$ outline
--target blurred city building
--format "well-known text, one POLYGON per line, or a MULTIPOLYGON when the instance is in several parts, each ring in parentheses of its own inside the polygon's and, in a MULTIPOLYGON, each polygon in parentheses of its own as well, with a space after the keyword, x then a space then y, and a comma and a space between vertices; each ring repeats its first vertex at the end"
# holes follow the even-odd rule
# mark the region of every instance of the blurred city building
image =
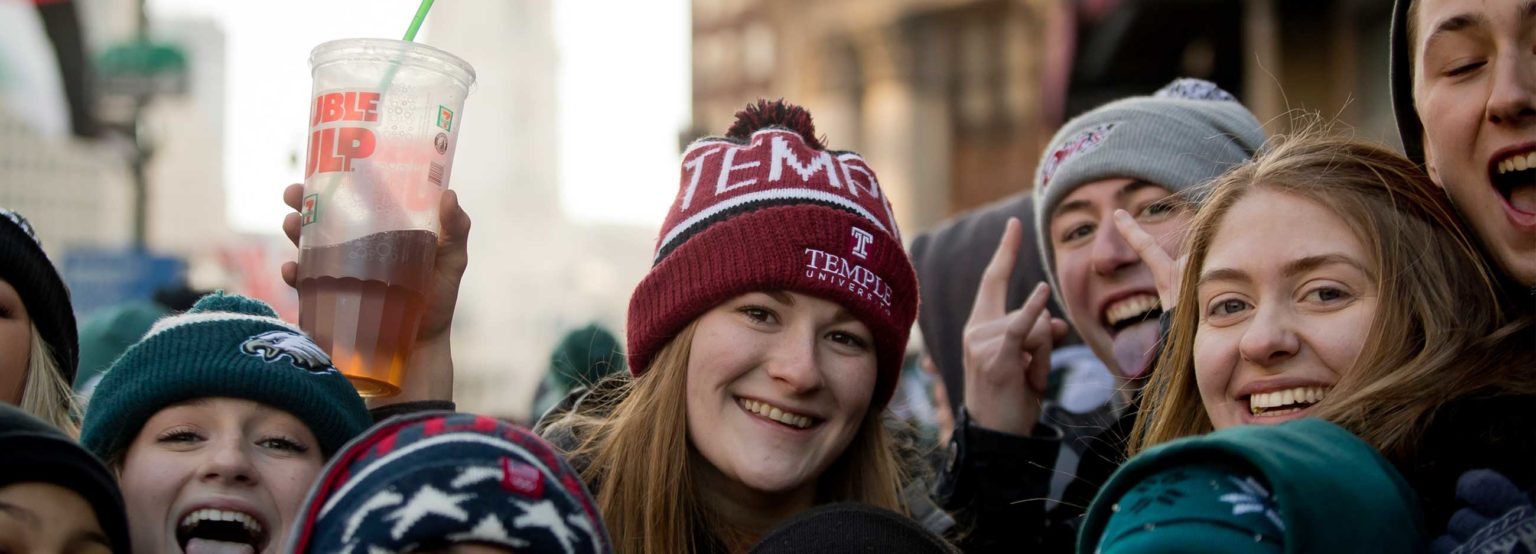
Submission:
POLYGON ((477 71, 477 83, 465 106, 451 183, 474 222, 470 242, 470 268, 464 279, 454 322, 455 399, 461 409, 525 420, 553 349, 567 332, 596 320, 611 329, 623 329, 629 295, 649 266, 656 229, 629 226, 573 223, 561 211, 558 178, 556 49, 550 0, 460 0, 435 4, 429 43, 467 60, 477 71))
MULTIPOLYGON (((11 91, 0 105, 0 204, 31 217, 67 280, 89 273, 89 277, 74 284, 77 299, 109 299, 111 291, 133 289, 148 294, 164 283, 127 283, 134 280, 181 281, 187 273, 154 271, 154 275, 112 275, 146 267, 145 261, 173 258, 203 287, 223 286, 229 273, 218 253, 229 236, 224 207, 224 34, 215 22, 204 20, 156 20, 149 35, 185 65, 175 94, 135 97, 101 84, 99 64, 112 50, 139 43, 138 0, 83 0, 78 2, 4 3, 0 27, 0 59, 23 61, 24 72, 0 70, 0 87, 11 91), (147 191, 143 252, 134 245, 134 164, 141 159, 147 191), (107 287, 105 295, 84 288, 107 287)), ((95 301, 77 304, 77 312, 97 307, 95 301)))
POLYGON ((1065 119, 1118 97, 1150 93, 1180 75, 1210 79, 1237 95, 1277 132, 1290 128, 1289 109, 1308 109, 1339 119, 1358 135, 1395 145, 1386 71, 1391 0, 693 0, 693 127, 682 139, 724 132, 736 110, 757 97, 784 97, 809 107, 833 147, 860 151, 877 170, 909 236, 948 216, 1028 188, 1044 143, 1065 119))

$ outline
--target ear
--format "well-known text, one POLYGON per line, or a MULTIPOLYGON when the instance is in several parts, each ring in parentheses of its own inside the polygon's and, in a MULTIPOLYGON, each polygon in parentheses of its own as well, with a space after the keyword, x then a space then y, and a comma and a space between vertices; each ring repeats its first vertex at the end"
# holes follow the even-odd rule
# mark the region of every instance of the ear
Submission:
POLYGON ((1426 136, 1421 142, 1425 160, 1425 169, 1432 181, 1443 190, 1445 186, 1438 172, 1438 166, 1435 154, 1435 150, 1429 143, 1426 136))

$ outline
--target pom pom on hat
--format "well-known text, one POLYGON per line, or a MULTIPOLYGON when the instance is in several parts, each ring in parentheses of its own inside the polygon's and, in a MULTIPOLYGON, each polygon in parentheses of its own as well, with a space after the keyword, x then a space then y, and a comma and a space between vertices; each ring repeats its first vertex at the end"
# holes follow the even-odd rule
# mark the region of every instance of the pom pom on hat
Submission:
POLYGON ((278 314, 268 305, 258 300, 239 295, 225 293, 221 290, 217 290, 198 300, 186 313, 226 312, 251 315, 272 318, 277 318, 278 314))
POLYGON ((816 136, 812 115, 802 107, 784 102, 782 99, 774 101, 761 99, 737 112, 735 121, 725 136, 729 138, 745 141, 750 140, 753 133, 764 129, 777 128, 788 130, 798 134, 807 146, 815 150, 825 150, 824 139, 816 136))
POLYGON ((654 356, 695 318, 730 298, 756 291, 793 291, 836 302, 868 326, 873 334, 879 374, 873 404, 883 407, 894 389, 918 303, 915 273, 903 246, 893 210, 872 169, 857 153, 829 151, 816 136, 810 112, 786 102, 763 100, 742 109, 727 135, 696 140, 684 151, 679 192, 663 223, 652 268, 631 297, 627 332, 630 373, 638 376, 647 371, 654 356))

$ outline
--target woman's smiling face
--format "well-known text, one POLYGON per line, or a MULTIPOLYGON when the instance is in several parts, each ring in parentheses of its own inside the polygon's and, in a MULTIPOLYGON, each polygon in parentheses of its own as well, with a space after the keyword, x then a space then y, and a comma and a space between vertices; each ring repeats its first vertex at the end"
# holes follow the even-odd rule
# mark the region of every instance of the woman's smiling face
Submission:
POLYGON ((793 493, 815 485, 818 477, 844 452, 859 430, 872 399, 878 373, 872 332, 837 303, 793 292, 753 292, 730 299, 700 317, 690 350, 686 382, 687 425, 690 441, 719 476, 753 491, 775 494, 793 493))
POLYGON ((1203 404, 1215 429, 1252 423, 1269 424, 1303 417, 1358 360, 1377 311, 1376 264, 1352 228, 1332 210, 1294 194, 1258 189, 1237 201, 1220 221, 1203 264, 1196 291, 1200 319, 1194 346, 1196 379, 1203 404))

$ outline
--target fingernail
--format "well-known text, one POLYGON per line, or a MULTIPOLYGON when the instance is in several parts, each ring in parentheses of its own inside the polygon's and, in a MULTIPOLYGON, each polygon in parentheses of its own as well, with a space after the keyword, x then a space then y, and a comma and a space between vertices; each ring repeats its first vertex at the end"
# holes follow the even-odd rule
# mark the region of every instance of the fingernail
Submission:
POLYGON ((1122 209, 1116 209, 1113 214, 1116 219, 1124 219, 1126 220, 1131 219, 1130 214, 1126 210, 1122 209))

